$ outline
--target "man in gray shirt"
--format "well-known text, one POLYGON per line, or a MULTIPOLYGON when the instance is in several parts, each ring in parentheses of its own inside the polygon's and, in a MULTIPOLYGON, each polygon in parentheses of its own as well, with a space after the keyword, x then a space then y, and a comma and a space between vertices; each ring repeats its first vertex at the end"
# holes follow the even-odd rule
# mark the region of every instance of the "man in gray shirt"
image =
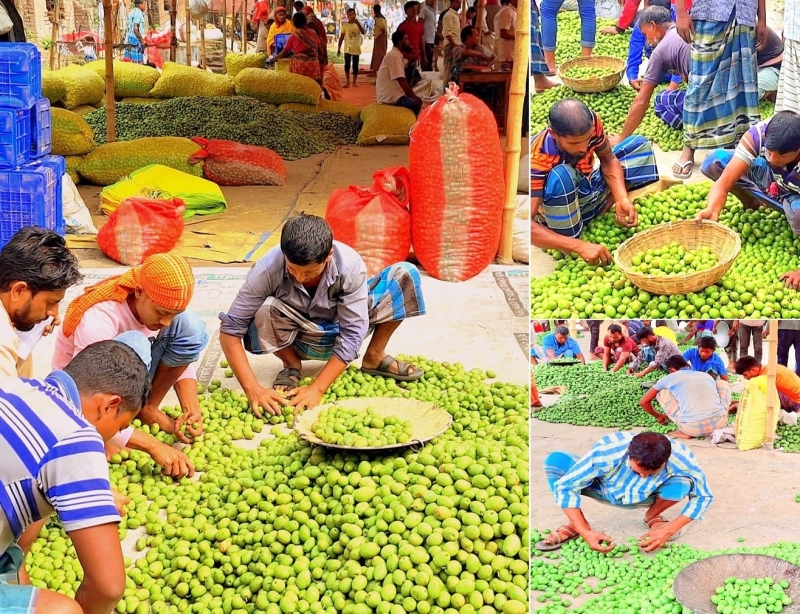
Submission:
POLYGON ((421 7, 419 17, 423 21, 424 29, 425 53, 423 68, 428 71, 432 70, 433 50, 434 50, 437 25, 437 20, 435 8, 436 4, 436 0, 426 0, 421 7))
POLYGON ((332 230, 324 219, 310 215, 301 215, 288 221, 282 231, 280 247, 273 249, 254 265, 228 312, 221 314, 220 344, 255 413, 260 416, 260 407, 277 416, 281 406, 288 404, 300 408, 316 406, 331 385, 358 356, 363 342, 372 328, 373 334, 362 361, 362 372, 403 381, 415 381, 423 375, 422 370, 386 354, 385 349, 389 340, 404 318, 425 314, 419 271, 405 261, 391 266, 368 280, 365 263, 351 247, 333 240, 332 230), (259 384, 244 350, 254 354, 275 354, 284 365, 270 389, 259 384), (299 388, 303 360, 327 361, 312 385, 299 388), (287 402, 280 392, 293 398, 287 402))

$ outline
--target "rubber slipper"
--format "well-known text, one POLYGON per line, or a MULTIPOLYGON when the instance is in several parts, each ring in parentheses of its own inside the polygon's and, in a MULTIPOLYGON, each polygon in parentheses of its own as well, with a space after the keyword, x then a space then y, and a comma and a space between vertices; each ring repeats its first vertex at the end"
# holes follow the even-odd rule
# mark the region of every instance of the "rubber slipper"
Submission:
POLYGON ((673 166, 672 174, 674 178, 681 180, 689 179, 692 175, 693 171, 694 163, 693 161, 686 161, 682 163, 676 162, 673 166), (677 174, 674 169, 676 166, 682 170, 677 174))
POLYGON ((558 550, 567 542, 578 537, 579 535, 570 525, 563 525, 557 529, 550 535, 557 535, 562 532, 567 534, 567 537, 554 544, 547 544, 546 540, 541 540, 534 545, 536 549, 543 552, 548 552, 558 550))
POLYGON ((302 374, 300 370, 295 368, 287 368, 280 371, 273 382, 273 389, 281 387, 288 390, 292 390, 298 387, 299 383, 302 378, 302 374))
POLYGON ((410 382, 419 380, 424 374, 423 370, 413 371, 416 368, 404 361, 396 359, 390 355, 386 355, 375 369, 360 368, 363 373, 392 379, 403 382, 410 382), (390 372, 390 366, 396 361, 399 373, 390 372))

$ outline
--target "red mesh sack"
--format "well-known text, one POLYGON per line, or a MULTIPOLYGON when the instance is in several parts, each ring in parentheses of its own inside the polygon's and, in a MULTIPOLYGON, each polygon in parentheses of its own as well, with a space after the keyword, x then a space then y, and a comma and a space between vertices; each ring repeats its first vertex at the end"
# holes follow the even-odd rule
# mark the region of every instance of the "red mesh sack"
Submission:
POLYGON ((170 31, 162 33, 151 32, 145 35, 146 53, 148 63, 153 65, 157 68, 163 70, 164 64, 160 49, 169 49, 171 45, 171 39, 172 35, 170 31))
POLYGON ((495 258, 500 242, 505 189, 504 180, 503 154, 495 118, 487 106, 475 96, 460 93, 452 83, 444 95, 422 113, 412 130, 410 146, 411 206, 411 228, 414 251, 421 264, 434 277, 451 282, 467 280, 484 270, 495 258))
POLYGON ((133 266, 139 265, 151 254, 166 253, 172 250, 180 239, 184 227, 183 214, 186 207, 181 199, 161 200, 146 198, 128 198, 112 213, 104 226, 98 231, 97 242, 102 252, 112 259, 124 265, 133 266))
POLYGON ((219 185, 232 186, 255 185, 285 185, 286 169, 283 159, 275 152, 266 148, 247 145, 227 140, 210 140, 200 137, 191 139, 203 148, 190 158, 190 164, 196 164, 204 160, 204 177, 219 185))
POLYGON ((411 243, 411 222, 408 209, 410 193, 409 189, 410 179, 408 170, 403 167, 391 167, 373 173, 374 184, 369 188, 352 185, 345 189, 336 190, 330 195, 327 205, 325 218, 332 227, 335 240, 345 243, 357 251, 365 262, 369 275, 374 275, 389 266, 407 259, 411 243))

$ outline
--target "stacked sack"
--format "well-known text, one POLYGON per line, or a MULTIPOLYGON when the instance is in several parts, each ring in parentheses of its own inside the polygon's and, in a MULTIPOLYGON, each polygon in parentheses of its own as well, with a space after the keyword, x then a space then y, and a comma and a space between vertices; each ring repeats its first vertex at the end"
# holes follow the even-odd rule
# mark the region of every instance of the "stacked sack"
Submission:
POLYGON ((32 225, 44 226, 63 235, 65 231, 63 211, 62 183, 66 168, 65 160, 60 156, 49 155, 52 147, 50 101, 43 95, 41 57, 35 45, 27 43, 0 43, 0 70, 6 79, 0 80, 0 247, 6 244, 20 228, 32 225))

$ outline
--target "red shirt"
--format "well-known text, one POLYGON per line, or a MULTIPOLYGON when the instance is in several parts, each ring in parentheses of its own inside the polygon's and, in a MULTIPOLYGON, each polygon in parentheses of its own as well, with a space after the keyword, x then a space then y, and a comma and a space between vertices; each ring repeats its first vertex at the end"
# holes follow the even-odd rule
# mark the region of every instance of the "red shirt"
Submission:
POLYGON ((619 349, 623 352, 628 352, 632 353, 638 351, 638 345, 633 340, 628 337, 623 337, 623 341, 618 344, 614 344, 611 340, 609 336, 604 337, 604 347, 608 347, 614 350, 619 349))
MULTIPOLYGON (((619 18, 618 17, 617 27, 623 30, 626 30, 632 26, 635 20, 641 1, 642 0, 626 0, 619 18)), ((691 10, 692 0, 686 0, 686 8, 687 12, 691 10)), ((674 6, 674 0, 670 3, 674 6)))
POLYGON ((396 30, 403 32, 408 35, 409 43, 417 57, 421 57, 422 50, 424 49, 424 24, 420 21, 411 21, 407 19, 396 30))

